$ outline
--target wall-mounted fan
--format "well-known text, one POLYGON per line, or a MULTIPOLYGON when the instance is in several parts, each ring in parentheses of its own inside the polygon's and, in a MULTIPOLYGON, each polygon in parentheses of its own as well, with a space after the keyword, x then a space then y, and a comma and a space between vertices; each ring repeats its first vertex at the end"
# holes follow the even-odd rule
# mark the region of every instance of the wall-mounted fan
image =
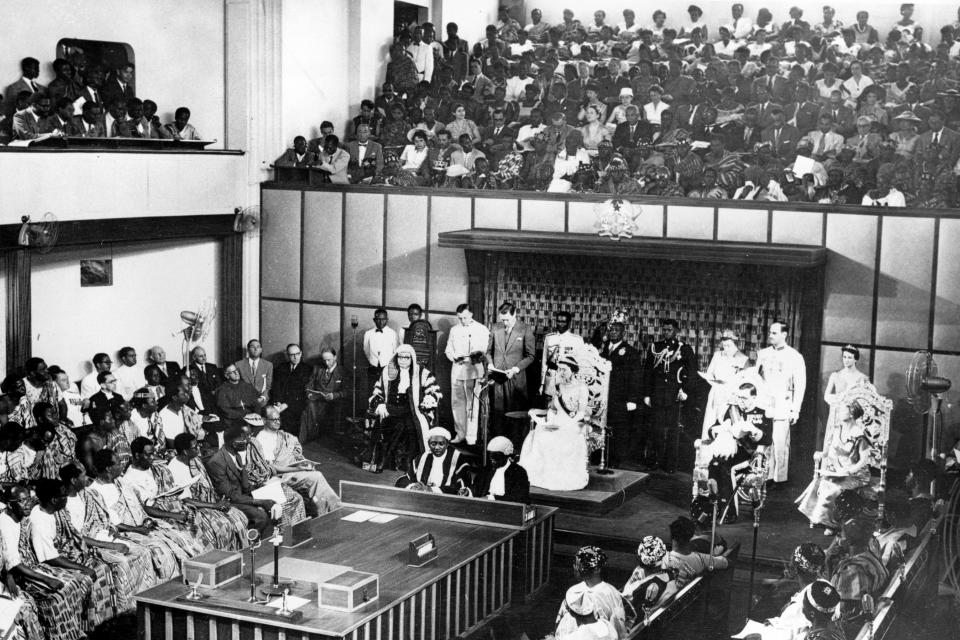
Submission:
POLYGON ((951 380, 938 376, 938 368, 931 353, 926 351, 916 351, 906 371, 907 401, 918 415, 927 415, 924 437, 924 455, 934 459, 938 456, 942 432, 941 395, 951 388, 951 380))
POLYGON ((18 235, 18 244, 25 247, 35 248, 41 253, 48 253, 56 244, 59 233, 59 224, 54 214, 48 212, 43 215, 42 221, 35 222, 31 221, 29 216, 21 217, 22 225, 18 235))
POLYGON ((205 300, 193 310, 185 310, 180 312, 180 320, 187 325, 173 335, 183 335, 182 351, 184 369, 189 368, 189 354, 192 349, 204 341, 212 328, 212 324, 217 314, 217 301, 212 297, 205 300))
POLYGON ((235 208, 234 230, 239 233, 253 233, 261 228, 261 220, 260 209, 257 205, 244 208, 240 207, 235 208))

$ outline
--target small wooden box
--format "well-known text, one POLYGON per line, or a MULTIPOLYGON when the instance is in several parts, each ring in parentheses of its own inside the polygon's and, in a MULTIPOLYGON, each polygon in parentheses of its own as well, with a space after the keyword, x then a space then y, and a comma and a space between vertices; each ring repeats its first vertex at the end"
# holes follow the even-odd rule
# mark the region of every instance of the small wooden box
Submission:
POLYGON ((379 578, 378 574, 349 570, 318 584, 318 607, 351 612, 377 600, 379 595, 379 578))
POLYGON ((238 552, 211 550, 211 551, 183 561, 183 579, 185 583, 190 584, 196 582, 198 575, 203 576, 200 586, 215 588, 227 583, 241 575, 243 568, 242 554, 238 552))

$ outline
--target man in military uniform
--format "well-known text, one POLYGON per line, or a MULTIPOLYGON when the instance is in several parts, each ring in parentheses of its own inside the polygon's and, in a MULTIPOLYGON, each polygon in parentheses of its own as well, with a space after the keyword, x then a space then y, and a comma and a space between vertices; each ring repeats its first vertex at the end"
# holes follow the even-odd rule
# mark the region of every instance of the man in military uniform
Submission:
POLYGON ((696 357, 691 347, 676 337, 679 329, 678 321, 668 318, 660 321, 661 340, 655 342, 645 351, 644 374, 644 403, 653 410, 653 435, 656 457, 653 466, 659 466, 669 475, 677 470, 679 444, 679 420, 683 402, 687 400, 698 370, 696 357))
POLYGON ((790 445, 790 429, 798 420, 806 386, 806 370, 803 356, 786 342, 789 336, 789 326, 782 321, 772 322, 768 331, 768 342, 770 346, 760 350, 758 354, 758 370, 765 383, 771 405, 768 409, 773 418, 772 450, 769 456, 769 479, 774 483, 785 483, 788 479, 788 468, 790 445))
POLYGON ((584 342, 581 336, 573 333, 570 329, 572 317, 569 312, 561 310, 554 313, 555 325, 555 330, 545 336, 542 357, 540 394, 548 396, 548 405, 556 390, 556 375, 557 363, 565 357, 571 356, 575 358, 578 351, 583 348, 584 342))
POLYGON ((642 360, 639 352, 624 341, 624 314, 615 312, 607 326, 607 337, 600 349, 600 355, 611 362, 611 367, 608 391, 607 425, 612 437, 608 442, 608 458, 610 466, 619 468, 623 463, 637 461, 638 453, 642 451, 647 443, 647 437, 638 428, 638 405, 641 393, 641 376, 642 360))

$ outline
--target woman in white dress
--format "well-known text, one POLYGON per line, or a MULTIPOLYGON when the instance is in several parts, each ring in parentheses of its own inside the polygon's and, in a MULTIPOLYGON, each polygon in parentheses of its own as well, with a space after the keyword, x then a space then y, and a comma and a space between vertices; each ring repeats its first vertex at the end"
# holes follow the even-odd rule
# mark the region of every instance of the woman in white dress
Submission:
POLYGON ((720 350, 714 353, 705 375, 711 386, 706 405, 702 430, 702 439, 708 439, 708 430, 713 426, 722 421, 736 387, 731 383, 739 381, 738 375, 748 366, 748 357, 739 350, 738 344, 739 338, 732 330, 724 330, 721 335, 720 350))
POLYGON ((573 375, 580 370, 575 359, 568 356, 560 360, 557 366, 556 388, 545 418, 540 418, 532 413, 535 428, 528 434, 521 449, 520 464, 526 470, 531 485, 555 491, 569 491, 582 489, 589 483, 588 464, 588 452, 584 422, 589 413, 589 394, 587 386, 573 375))
POLYGON ((839 370, 831 373, 825 388, 824 399, 829 406, 829 412, 826 423, 823 441, 824 449, 830 441, 837 419, 837 405, 841 397, 846 390, 852 387, 869 382, 867 375, 858 370, 857 365, 860 355, 859 349, 849 344, 841 348, 842 361, 843 367, 839 370))

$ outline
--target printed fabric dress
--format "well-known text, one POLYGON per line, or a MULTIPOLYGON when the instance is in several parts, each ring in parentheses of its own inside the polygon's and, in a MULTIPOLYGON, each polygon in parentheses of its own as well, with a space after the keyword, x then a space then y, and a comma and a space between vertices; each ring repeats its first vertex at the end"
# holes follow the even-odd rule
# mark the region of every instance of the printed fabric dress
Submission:
POLYGON ((580 413, 588 412, 589 390, 582 382, 576 381, 568 384, 558 384, 547 413, 546 421, 538 424, 525 438, 521 451, 519 463, 526 470, 531 485, 554 491, 573 491, 583 489, 589 483, 588 462, 588 448, 584 424, 572 418, 580 413))

